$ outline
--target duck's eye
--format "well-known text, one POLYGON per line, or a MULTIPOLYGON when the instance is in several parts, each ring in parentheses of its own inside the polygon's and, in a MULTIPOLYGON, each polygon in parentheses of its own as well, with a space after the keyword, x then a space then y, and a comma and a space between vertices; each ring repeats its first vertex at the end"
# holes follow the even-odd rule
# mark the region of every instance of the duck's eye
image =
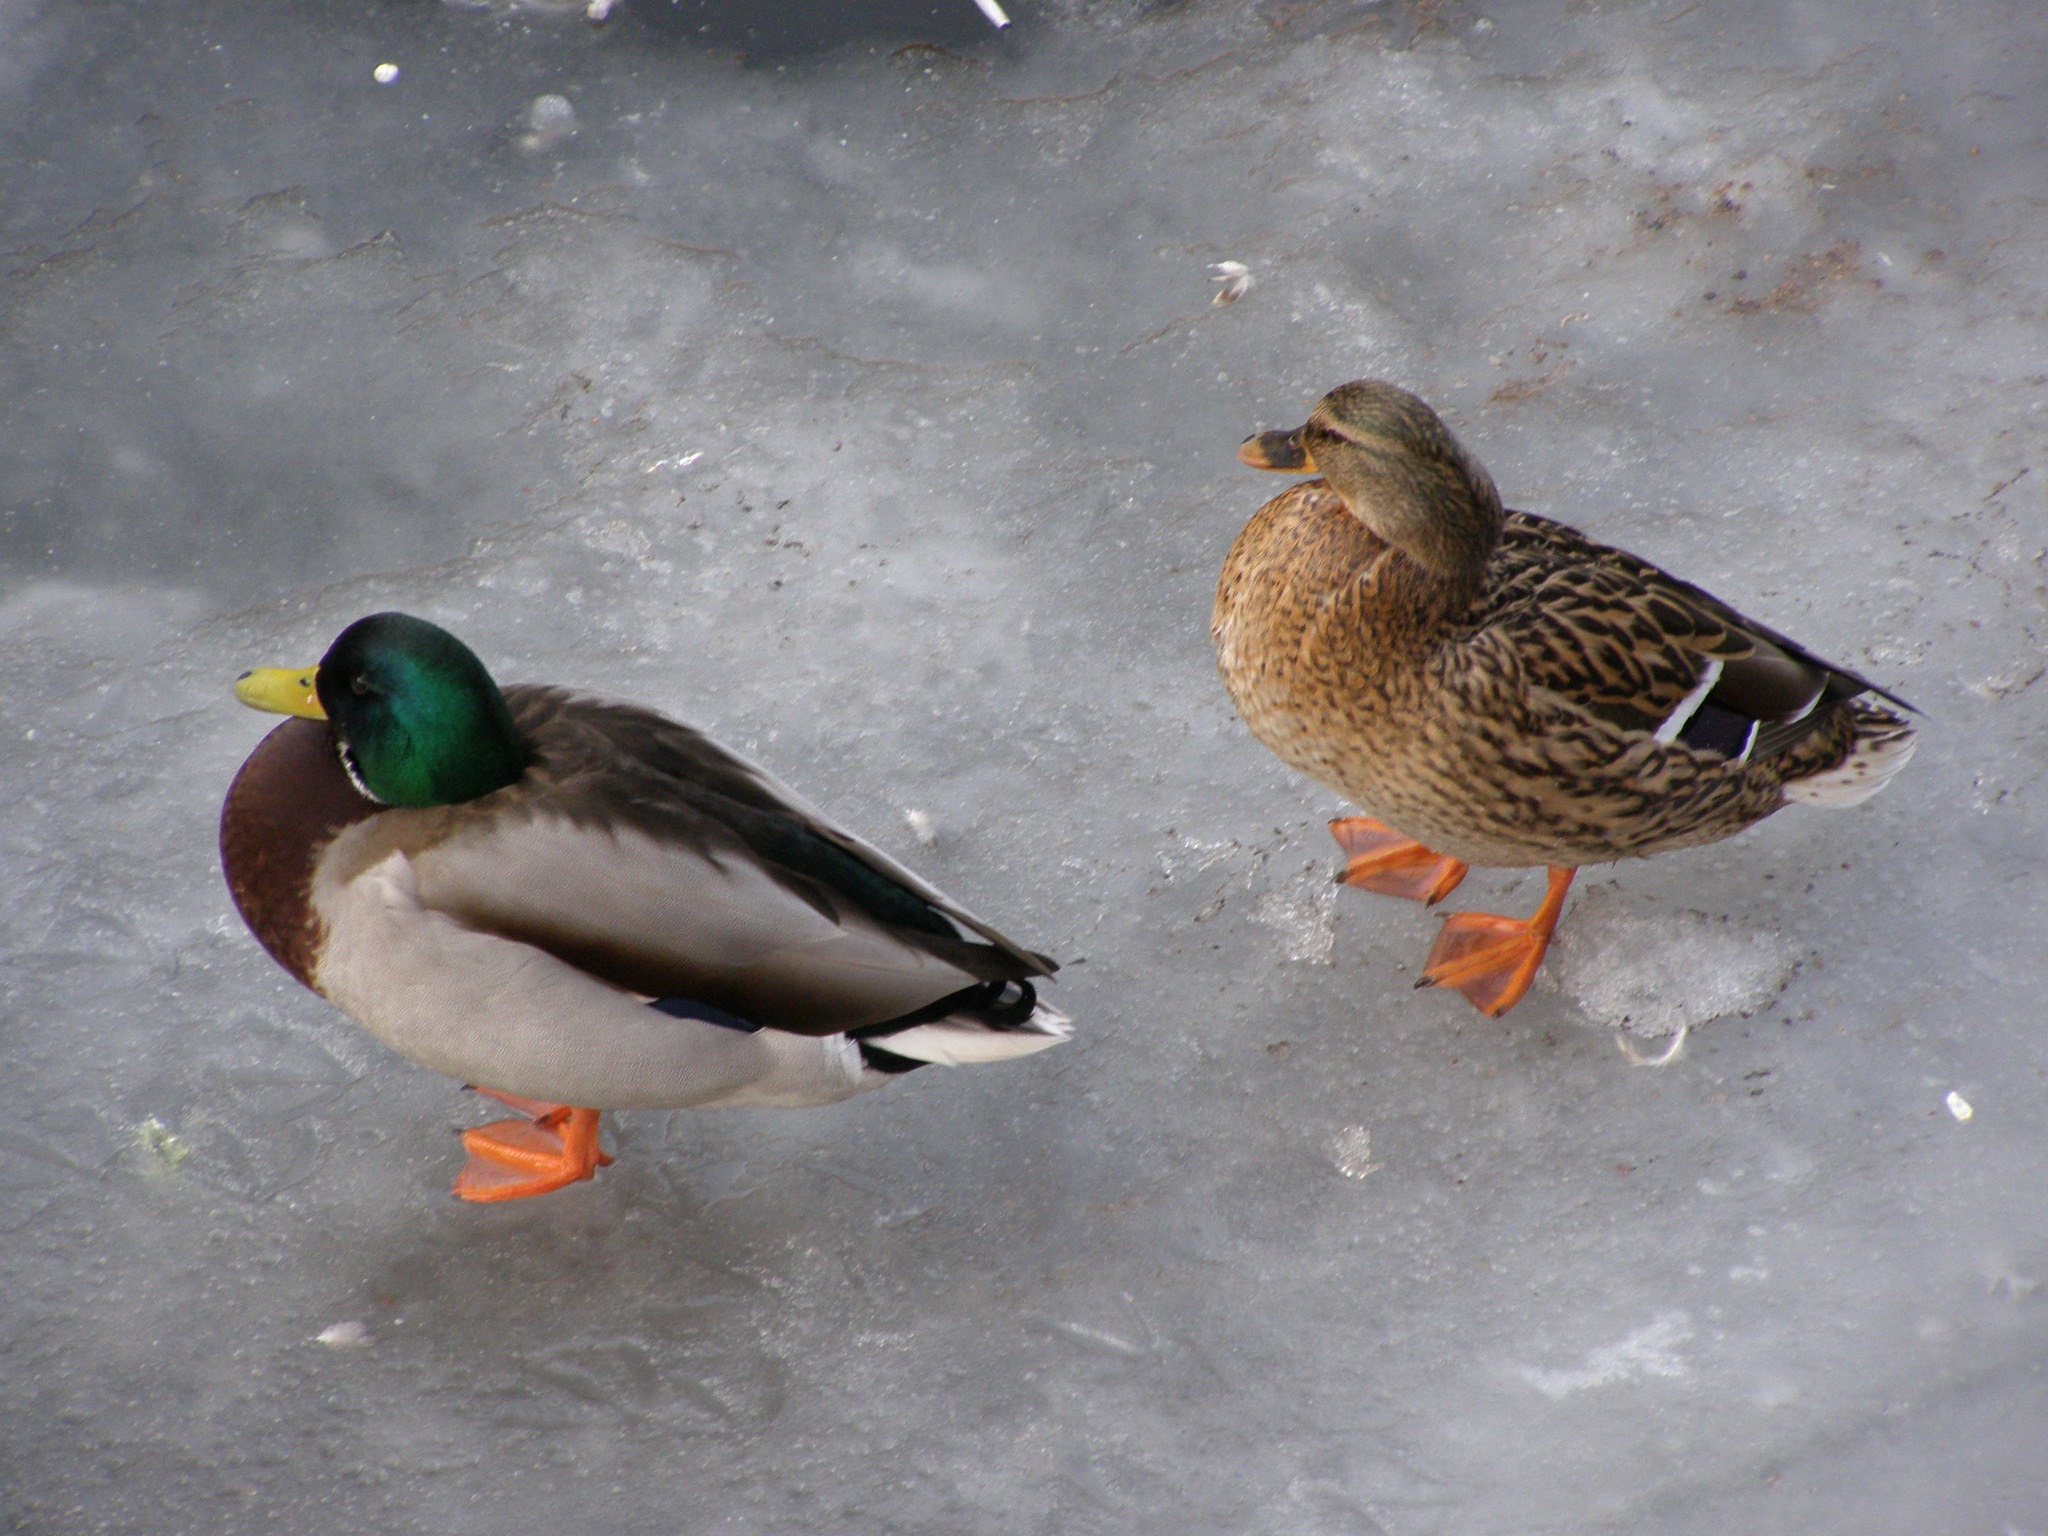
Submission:
POLYGON ((371 682, 365 675, 357 674, 351 680, 351 688, 354 694, 361 696, 369 694, 372 690, 371 682))

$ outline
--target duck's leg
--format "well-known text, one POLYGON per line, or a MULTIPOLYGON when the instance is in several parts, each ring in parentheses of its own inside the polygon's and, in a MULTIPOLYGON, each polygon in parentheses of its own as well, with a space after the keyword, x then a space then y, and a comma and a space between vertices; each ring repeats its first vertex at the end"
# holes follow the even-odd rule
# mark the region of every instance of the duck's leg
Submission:
POLYGON ((1469 866, 1462 861, 1438 854, 1371 817, 1339 818, 1328 823, 1333 836, 1349 859, 1338 882, 1431 905, 1449 895, 1465 877, 1469 866))
POLYGON ((500 1201, 542 1194, 593 1176, 597 1168, 613 1161, 598 1145, 600 1110, 556 1105, 488 1089, 479 1090, 529 1114, 526 1118, 500 1120, 462 1132, 462 1140, 471 1157, 453 1185, 456 1196, 470 1201, 500 1201))
POLYGON ((1538 910, 1526 921, 1485 913, 1459 913, 1448 916, 1417 985, 1455 987, 1483 1012, 1499 1018, 1525 996, 1546 953, 1576 869, 1553 866, 1548 869, 1548 890, 1538 910))

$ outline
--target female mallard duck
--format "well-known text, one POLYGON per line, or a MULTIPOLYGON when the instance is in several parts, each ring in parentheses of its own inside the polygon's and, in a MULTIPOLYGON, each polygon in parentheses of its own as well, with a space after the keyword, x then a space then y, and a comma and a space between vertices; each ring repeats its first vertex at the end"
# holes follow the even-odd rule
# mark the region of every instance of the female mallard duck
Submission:
POLYGON ((465 1132, 470 1158, 454 1189, 470 1200, 516 1199, 589 1178, 602 1162, 597 1124, 601 1109, 820 1104, 863 1092, 923 1063, 968 1064, 1025 1055, 1070 1037, 1069 1021, 1036 998, 1032 981, 1055 970, 703 734, 650 711, 535 685, 500 690, 476 656, 451 634, 419 619, 387 612, 350 624, 314 669, 248 672, 235 687, 244 704, 293 716, 261 741, 229 788, 219 832, 226 879, 242 917, 273 958, 403 1056, 491 1091, 527 1115, 465 1132))
POLYGON ((1282 758, 1373 813, 1330 824, 1349 861, 1343 882, 1434 904, 1458 885, 1469 864, 1550 867, 1547 896, 1529 920, 1465 912, 1448 917, 1418 985, 1452 986, 1495 1017, 1522 999, 1541 963, 1577 866, 1704 844, 1740 831, 1793 801, 1847 807, 1874 795, 1911 757, 1914 727, 1866 694, 1909 705, 1650 564, 1540 516, 1504 510, 1491 478, 1422 399, 1383 381, 1353 381, 1325 395, 1302 428, 1253 436, 1238 453, 1249 467, 1320 475, 1266 502, 1240 534, 1222 569, 1211 625, 1223 678, 1245 723, 1282 758))

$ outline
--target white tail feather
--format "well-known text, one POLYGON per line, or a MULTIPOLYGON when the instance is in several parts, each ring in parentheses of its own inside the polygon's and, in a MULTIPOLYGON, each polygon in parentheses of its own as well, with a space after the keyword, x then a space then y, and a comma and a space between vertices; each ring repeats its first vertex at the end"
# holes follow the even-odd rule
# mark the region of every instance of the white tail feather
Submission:
POLYGON ((1830 808, 1845 808, 1862 803, 1882 789, 1910 760, 1917 744, 1914 729, 1902 720, 1882 724, 1855 742, 1845 760, 1832 770, 1784 784, 1783 793, 1788 801, 1830 808))
POLYGON ((1041 1000, 1028 1020, 1011 1028, 1000 1030, 965 1021, 946 1020, 916 1025, 895 1034, 869 1038, 867 1043, 899 1056, 938 1065, 957 1066, 989 1063, 1028 1055, 1069 1039, 1074 1032, 1070 1019, 1041 1000))

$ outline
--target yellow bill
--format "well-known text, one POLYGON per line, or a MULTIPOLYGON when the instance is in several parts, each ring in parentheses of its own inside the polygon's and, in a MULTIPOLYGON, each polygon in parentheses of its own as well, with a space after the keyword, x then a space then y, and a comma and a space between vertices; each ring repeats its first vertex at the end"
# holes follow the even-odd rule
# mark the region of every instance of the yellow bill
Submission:
POLYGON ((316 692, 317 666, 298 669, 276 668, 260 668, 241 674, 234 686, 235 697, 244 704, 259 710, 318 720, 327 718, 316 692))

